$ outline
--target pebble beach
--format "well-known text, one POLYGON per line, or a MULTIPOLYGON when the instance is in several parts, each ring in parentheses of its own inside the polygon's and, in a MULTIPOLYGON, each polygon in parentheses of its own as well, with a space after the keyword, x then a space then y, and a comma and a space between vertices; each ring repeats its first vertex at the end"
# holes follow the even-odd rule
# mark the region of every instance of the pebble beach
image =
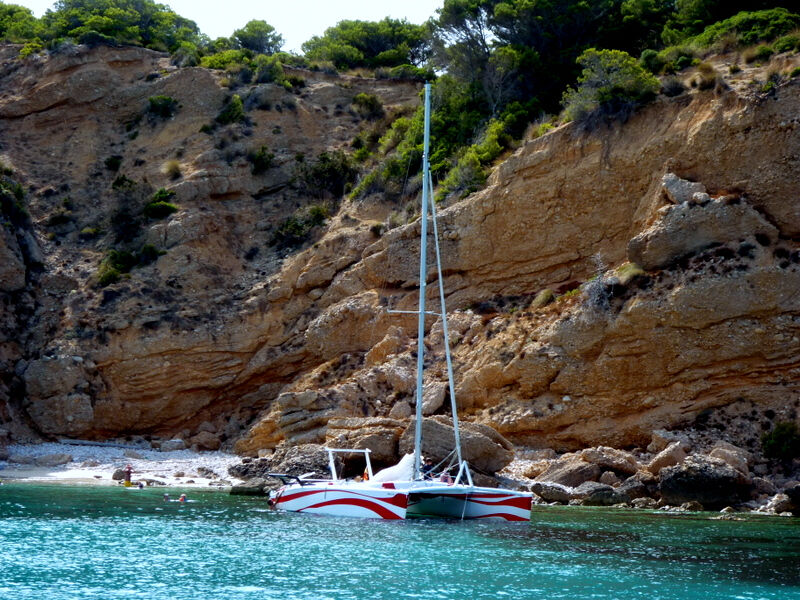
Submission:
POLYGON ((0 461, 0 481, 19 480, 72 484, 121 485, 120 481, 113 478, 114 473, 130 464, 133 470, 131 481, 136 484, 140 481, 146 486, 214 487, 225 488, 237 484, 239 480, 228 475, 228 467, 242 460, 236 455, 218 451, 208 452, 197 452, 189 449, 169 451, 162 451, 143 446, 102 444, 72 444, 49 442, 38 444, 12 444, 7 447, 8 460, 0 461))

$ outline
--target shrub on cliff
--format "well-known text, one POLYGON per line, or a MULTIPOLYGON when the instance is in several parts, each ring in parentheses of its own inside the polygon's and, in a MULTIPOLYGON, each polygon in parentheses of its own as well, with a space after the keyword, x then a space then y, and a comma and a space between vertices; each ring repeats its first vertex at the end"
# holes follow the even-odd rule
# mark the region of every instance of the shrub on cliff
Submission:
POLYGON ((773 430, 763 435, 761 441, 764 455, 769 458, 773 458, 790 462, 793 458, 800 457, 800 432, 795 422, 781 422, 776 424, 773 430))
POLYGON ((378 118, 384 115, 384 110, 381 102, 374 94, 358 93, 353 99, 352 103, 355 110, 358 114, 365 118, 370 119, 378 118))
POLYGON ((164 218, 177 211, 178 207, 168 201, 174 197, 175 192, 161 188, 153 196, 148 204, 143 208, 143 215, 148 218, 156 220, 164 218))
POLYGON ((281 248, 295 248, 300 246, 308 239, 309 235, 314 228, 323 225, 331 213, 325 204, 316 204, 300 210, 280 223, 276 229, 269 244, 281 248))
POLYGON ((260 175, 267 171, 273 164, 275 155, 265 146, 261 146, 257 151, 251 151, 247 156, 248 161, 251 162, 252 167, 251 171, 253 175, 260 175))
POLYGON ((295 183, 303 192, 319 197, 332 196, 337 199, 341 197, 356 178, 357 172, 352 160, 347 154, 340 150, 328 152, 322 152, 314 162, 303 161, 297 164, 295 175, 295 183))
POLYGON ((609 123, 615 120, 625 120, 637 106, 653 98, 660 88, 660 82, 655 76, 645 70, 636 59, 624 52, 616 50, 598 50, 591 48, 583 53, 576 62, 584 68, 578 80, 578 87, 568 89, 563 96, 564 115, 567 119, 578 122, 588 129, 595 128, 604 122, 609 123))
POLYGON ((238 94, 234 94, 226 104, 216 118, 216 122, 225 125, 244 121, 246 117, 242 100, 238 94))
POLYGON ((726 35, 735 34, 741 45, 751 45, 761 41, 769 41, 800 27, 800 15, 792 13, 784 8, 772 8, 774 9, 751 12, 741 12, 729 18, 709 26, 700 34, 693 39, 694 43, 702 47, 710 47, 726 35))
POLYGON ((163 95, 159 95, 148 98, 148 112, 153 115, 162 118, 169 118, 173 116, 177 110, 179 105, 177 100, 169 96, 163 95))

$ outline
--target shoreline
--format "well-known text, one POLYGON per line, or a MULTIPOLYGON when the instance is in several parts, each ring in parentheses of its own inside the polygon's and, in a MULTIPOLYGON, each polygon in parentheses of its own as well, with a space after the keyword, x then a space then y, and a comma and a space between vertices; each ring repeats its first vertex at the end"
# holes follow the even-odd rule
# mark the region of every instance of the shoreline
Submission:
POLYGON ((122 486, 122 482, 113 478, 114 473, 129 464, 133 469, 131 480, 135 487, 140 481, 146 487, 178 487, 215 489, 227 489, 243 481, 228 474, 228 467, 241 461, 240 456, 219 451, 197 452, 190 450, 162 451, 143 446, 130 445, 122 446, 47 442, 39 444, 10 444, 6 449, 10 458, 0 461, 0 481, 42 483, 58 483, 75 485, 122 486))

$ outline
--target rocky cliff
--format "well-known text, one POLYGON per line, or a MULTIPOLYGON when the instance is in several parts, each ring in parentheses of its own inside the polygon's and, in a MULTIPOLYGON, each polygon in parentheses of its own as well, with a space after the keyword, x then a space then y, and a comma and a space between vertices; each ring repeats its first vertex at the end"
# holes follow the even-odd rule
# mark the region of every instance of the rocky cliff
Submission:
MULTIPOLYGON (((270 84, 242 90, 250 121, 202 133, 226 101, 218 76, 202 69, 172 69, 164 56, 139 49, 102 49, 76 51, 25 66, 6 58, 0 98, 0 150, 4 163, 26 188, 29 223, 5 227, 3 243, 2 413, 14 435, 105 437, 138 434, 180 436, 193 443, 212 436, 248 455, 286 443, 379 444, 387 461, 400 450, 413 403, 414 322, 388 314, 387 307, 408 308, 416 303, 419 220, 383 231, 395 206, 378 197, 344 204, 301 252, 289 252, 268 244, 278 222, 316 198, 290 184, 297 157, 343 146, 366 124, 347 108, 358 91, 372 92, 397 111, 418 101, 415 86, 305 73, 306 87, 294 94, 270 84), (144 222, 133 240, 165 253, 109 287, 99 288, 94 274, 130 205, 161 187, 173 190, 179 210, 165 220, 144 222), (175 116, 162 121, 144 114, 149 96, 174 96, 181 104, 175 116), (276 165, 254 176, 245 155, 261 145, 273 148, 276 165), (122 173, 131 182, 123 193, 114 183, 122 173), (120 156, 116 173, 105 162, 120 156)), ((647 446, 654 430, 687 427, 757 450, 759 434, 775 420, 798 420, 800 233, 800 80, 789 79, 767 94, 749 82, 761 74, 748 67, 726 86, 659 99, 624 123, 587 134, 571 124, 523 144, 495 170, 486 189, 440 209, 444 267, 460 410, 467 421, 492 427, 517 445, 572 450, 599 444, 618 447, 647 446)), ((428 416, 446 413, 441 327, 431 321, 425 405, 428 416)), ((771 67, 790 71, 798 59, 781 55, 771 67)), ((724 73, 732 57, 720 57, 715 66, 724 73)))

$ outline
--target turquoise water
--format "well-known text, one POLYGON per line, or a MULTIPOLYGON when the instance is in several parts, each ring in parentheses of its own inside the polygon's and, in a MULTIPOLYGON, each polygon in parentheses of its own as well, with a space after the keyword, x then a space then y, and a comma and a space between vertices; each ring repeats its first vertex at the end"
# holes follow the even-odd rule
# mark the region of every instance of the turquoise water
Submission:
MULTIPOLYGON (((424 521, 388 522, 274 513, 259 499, 233 497, 217 492, 185 490, 193 502, 164 504, 161 490, 7 484, 0 486, 0 600, 52 600, 138 598, 165 600, 294 599, 320 600, 421 598, 448 599, 491 598, 540 599, 706 599, 800 599, 800 520, 761 517, 740 521, 716 521, 704 516, 572 508, 535 508, 532 524, 424 521)), ((173 499, 181 492, 171 488, 173 499)))

